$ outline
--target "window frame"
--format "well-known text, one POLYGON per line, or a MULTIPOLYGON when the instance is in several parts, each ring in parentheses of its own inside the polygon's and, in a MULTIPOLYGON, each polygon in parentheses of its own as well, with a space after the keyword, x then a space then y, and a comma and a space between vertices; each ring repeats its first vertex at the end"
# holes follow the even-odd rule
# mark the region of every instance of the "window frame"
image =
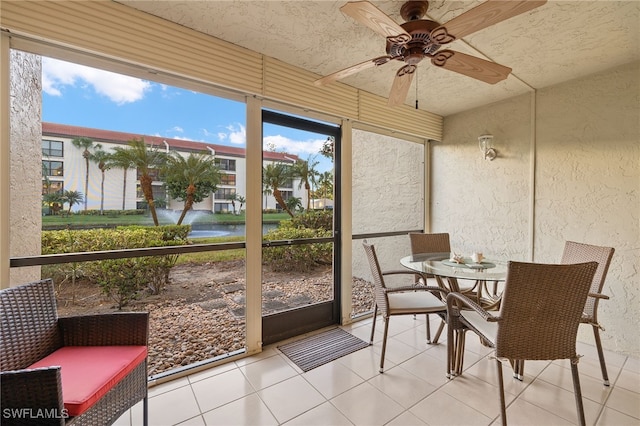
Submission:
POLYGON ((64 142, 56 140, 48 139, 42 139, 42 153, 43 157, 47 157, 64 158, 64 142), (60 150, 55 150, 50 146, 55 143, 60 145, 60 150), (60 151, 59 155, 52 153, 60 151), (49 146, 45 148, 45 142, 49 146))
POLYGON ((43 170, 46 169, 46 173, 43 177, 61 178, 64 177, 64 161, 43 159, 42 162, 43 166, 43 170), (53 163, 57 163, 61 165, 60 166, 59 168, 54 168, 52 167, 53 163), (62 173, 58 174, 53 174, 53 171, 60 169, 62 173))

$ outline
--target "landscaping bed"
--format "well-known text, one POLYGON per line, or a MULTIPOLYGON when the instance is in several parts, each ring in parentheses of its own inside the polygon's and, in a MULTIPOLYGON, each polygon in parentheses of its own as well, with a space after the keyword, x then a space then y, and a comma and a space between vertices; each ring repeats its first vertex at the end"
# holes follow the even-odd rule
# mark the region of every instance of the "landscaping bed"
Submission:
MULTIPOLYGON (((150 315, 149 362, 148 374, 152 375, 245 348, 245 273, 243 259, 208 263, 176 265, 171 269, 169 282, 161 294, 150 296, 145 295, 129 303, 122 311, 148 311, 150 315)), ((298 273, 263 271, 263 315, 275 310, 306 305, 330 299, 332 291, 331 267, 322 267, 303 274, 298 273)), ((117 311, 115 302, 106 298, 97 285, 80 280, 73 289, 69 282, 57 287, 59 316, 112 312, 117 311)), ((363 313, 371 308, 373 300, 372 284, 355 278, 353 293, 353 313, 363 313)))

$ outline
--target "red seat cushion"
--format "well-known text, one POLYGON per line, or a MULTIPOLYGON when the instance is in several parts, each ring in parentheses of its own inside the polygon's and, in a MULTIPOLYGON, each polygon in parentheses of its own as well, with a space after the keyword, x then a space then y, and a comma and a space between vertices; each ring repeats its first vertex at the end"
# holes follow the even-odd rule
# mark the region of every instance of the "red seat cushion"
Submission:
POLYGON ((83 413, 102 397, 116 384, 142 362, 147 356, 147 346, 67 346, 59 349, 36 363, 32 364, 29 368, 60 366, 64 406, 70 416, 76 416, 83 413))

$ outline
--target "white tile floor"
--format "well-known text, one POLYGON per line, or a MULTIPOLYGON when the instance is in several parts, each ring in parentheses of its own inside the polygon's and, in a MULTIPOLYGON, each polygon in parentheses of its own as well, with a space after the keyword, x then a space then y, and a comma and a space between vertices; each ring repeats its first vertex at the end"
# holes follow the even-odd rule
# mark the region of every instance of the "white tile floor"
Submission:
MULTIPOLYGON (((425 345, 425 320, 402 315, 391 319, 384 374, 378 373, 379 354, 381 349, 382 325, 378 319, 375 344, 325 365, 304 373, 273 346, 267 347, 262 353, 149 388, 149 418, 151 426, 192 425, 500 425, 496 366, 490 350, 482 346, 472 334, 468 333, 464 374, 449 381, 445 376, 446 337, 437 345, 425 345)), ((507 404, 507 416, 510 425, 571 425, 577 422, 571 376, 568 361, 551 362, 526 362, 524 382, 512 379, 509 365, 503 366, 507 404)), ((583 355, 579 367, 587 425, 640 425, 640 360, 609 352, 605 353, 611 386, 603 386, 595 347, 579 343, 578 352, 583 355)), ((115 424, 134 426, 141 425, 141 403, 122 416, 115 424)), ((344 328, 365 341, 369 338, 371 319, 344 328)), ((434 317, 432 331, 439 320, 434 317)))

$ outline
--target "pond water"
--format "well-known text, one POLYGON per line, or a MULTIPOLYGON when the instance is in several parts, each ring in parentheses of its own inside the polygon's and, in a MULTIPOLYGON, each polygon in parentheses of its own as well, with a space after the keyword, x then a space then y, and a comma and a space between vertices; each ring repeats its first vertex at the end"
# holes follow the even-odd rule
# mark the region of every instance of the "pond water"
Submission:
MULTIPOLYGON (((192 226, 192 230, 188 237, 193 238, 206 238, 213 237, 236 236, 242 236, 246 235, 245 224, 196 224, 192 226)), ((278 224, 263 224, 263 235, 270 230, 277 228, 278 224)))
MULTIPOLYGON (((204 238, 217 237, 240 236, 246 235, 245 224, 223 224, 208 222, 210 220, 214 220, 214 216, 211 212, 191 210, 186 215, 182 223, 185 225, 192 225, 192 230, 188 237, 193 238, 204 238)), ((162 222, 177 223, 182 211, 178 211, 163 209, 158 209, 157 216, 164 221, 162 222)), ((263 224, 263 235, 269 231, 278 227, 277 223, 263 224)))

